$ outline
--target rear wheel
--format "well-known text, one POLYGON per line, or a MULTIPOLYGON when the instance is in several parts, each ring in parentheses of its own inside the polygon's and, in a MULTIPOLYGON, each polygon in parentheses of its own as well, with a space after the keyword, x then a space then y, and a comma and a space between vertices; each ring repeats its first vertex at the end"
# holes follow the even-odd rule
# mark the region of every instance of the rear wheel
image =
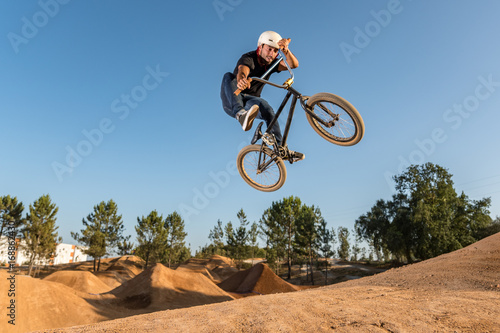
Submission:
POLYGON ((358 111, 346 100, 336 95, 329 93, 319 93, 310 97, 307 101, 307 105, 316 116, 324 121, 327 125, 323 124, 306 112, 306 116, 313 129, 323 138, 332 143, 343 146, 350 146, 359 142, 362 138, 364 134, 364 122, 358 111))
POLYGON ((258 190, 266 192, 275 191, 282 187, 286 179, 286 169, 283 161, 281 158, 274 156, 272 150, 266 147, 261 151, 262 145, 250 145, 243 148, 238 155, 237 160, 237 164, 238 170, 241 176, 249 185, 258 190))

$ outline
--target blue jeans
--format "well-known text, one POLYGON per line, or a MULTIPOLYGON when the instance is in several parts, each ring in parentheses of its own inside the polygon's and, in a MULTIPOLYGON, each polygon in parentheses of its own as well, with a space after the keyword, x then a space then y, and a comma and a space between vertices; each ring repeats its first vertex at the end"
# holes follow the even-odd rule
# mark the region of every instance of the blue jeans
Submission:
MULTIPOLYGON (((234 95, 234 92, 237 88, 237 83, 236 76, 232 73, 229 72, 224 75, 221 86, 221 98, 224 111, 230 116, 234 118, 236 117, 236 113, 243 109, 248 110, 254 105, 259 105, 259 110, 258 119, 263 119, 266 123, 268 127, 275 115, 274 111, 270 105, 262 98, 246 94, 239 94, 238 96, 234 95)), ((276 121, 270 132, 275 136, 278 145, 281 145, 282 137, 278 121, 276 121)))

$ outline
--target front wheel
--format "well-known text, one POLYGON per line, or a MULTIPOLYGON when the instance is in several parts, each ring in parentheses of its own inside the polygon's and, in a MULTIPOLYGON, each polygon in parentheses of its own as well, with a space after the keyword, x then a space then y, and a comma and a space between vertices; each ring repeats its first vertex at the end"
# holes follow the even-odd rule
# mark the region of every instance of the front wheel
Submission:
POLYGON ((237 164, 238 170, 241 176, 249 185, 258 190, 266 192, 270 192, 275 191, 282 187, 286 179, 286 169, 283 161, 281 158, 274 155, 271 149, 264 147, 261 151, 262 145, 250 145, 243 148, 237 156, 237 164))
POLYGON ((306 111, 306 116, 313 129, 323 138, 332 143, 343 146, 349 146, 354 145, 360 141, 364 134, 364 123, 362 118, 358 111, 346 100, 336 95, 329 93, 319 93, 310 97, 307 101, 307 105, 312 113, 326 123, 325 125, 306 111))

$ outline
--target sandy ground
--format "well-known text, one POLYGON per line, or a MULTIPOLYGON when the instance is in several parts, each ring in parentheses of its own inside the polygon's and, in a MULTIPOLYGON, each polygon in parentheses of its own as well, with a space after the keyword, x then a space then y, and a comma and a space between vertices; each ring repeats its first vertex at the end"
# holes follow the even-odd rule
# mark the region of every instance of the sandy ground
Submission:
MULTIPOLYGON (((154 266, 132 277, 119 287, 101 295, 91 295, 61 283, 18 276, 16 280, 18 294, 15 330, 6 324, 5 315, 0 324, 2 332, 22 332, 38 330, 42 332, 300 332, 312 332, 332 331, 339 332, 500 332, 500 234, 496 234, 466 248, 419 263, 391 270, 375 275, 324 287, 276 294, 256 295, 255 290, 274 291, 269 287, 284 288, 289 284, 276 277, 264 264, 217 284, 201 272, 175 271, 162 266, 154 266), (257 296, 234 299, 231 291, 250 292, 257 296), (191 306, 177 309, 169 305, 174 301, 179 306, 191 306), (136 308, 124 307, 127 298, 136 308), (204 305, 190 304, 193 300, 204 305)), ((6 303, 6 273, 0 272, 2 309, 6 303)), ((191 262, 200 271, 201 263, 191 262)), ((75 277, 71 275, 67 282, 74 281, 75 277)), ((95 281, 96 286, 104 287, 95 281)))

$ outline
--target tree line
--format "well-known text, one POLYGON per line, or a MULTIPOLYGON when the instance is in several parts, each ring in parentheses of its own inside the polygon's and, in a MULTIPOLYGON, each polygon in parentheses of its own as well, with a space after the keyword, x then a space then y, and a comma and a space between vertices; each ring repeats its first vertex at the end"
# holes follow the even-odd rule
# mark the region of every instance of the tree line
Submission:
MULTIPOLYGON (((197 251, 196 256, 201 257, 217 254, 235 259, 238 263, 247 258, 263 257, 278 274, 282 263, 287 267, 287 278, 291 277, 291 263, 307 263, 310 269, 321 259, 326 264, 326 259, 335 256, 342 259, 357 260, 360 255, 364 258, 407 263, 426 259, 461 248, 500 231, 500 221, 498 217, 494 220, 489 216, 490 198, 472 200, 464 193, 458 194, 453 186, 452 176, 446 169, 431 163, 422 165, 413 165, 400 175, 395 176, 395 193, 390 200, 379 199, 371 209, 357 219, 351 232, 346 227, 329 228, 318 207, 302 203, 299 197, 291 196, 271 204, 263 213, 259 221, 250 223, 242 208, 236 213, 237 223, 217 221, 208 236, 210 243, 197 251), (363 240, 369 245, 368 251, 359 245, 363 240), (353 245, 350 240, 351 235, 356 237, 353 245)), ((124 236, 124 225, 116 203, 112 200, 99 202, 87 217, 82 219, 83 228, 78 232, 71 232, 71 236, 81 245, 85 246, 84 253, 94 258, 94 270, 99 270, 101 258, 113 254, 123 255, 133 253, 144 259, 147 266, 159 262, 170 267, 189 258, 191 253, 185 242, 187 235, 184 221, 178 213, 174 212, 164 217, 155 210, 146 216, 137 217, 136 234, 137 246, 130 241, 131 236, 124 236)), ((36 263, 48 260, 55 254, 56 245, 62 241, 58 235, 56 223, 58 208, 47 193, 30 205, 24 217, 24 205, 16 197, 0 196, 0 238, 9 225, 18 229, 28 256, 28 274, 34 274, 33 269, 36 263)))
POLYGON ((299 197, 291 196, 275 202, 264 212, 258 223, 254 222, 250 225, 244 210, 240 209, 236 215, 239 221, 237 225, 230 221, 225 224, 219 220, 209 234, 210 243, 201 248, 196 252, 195 257, 208 257, 215 254, 229 257, 236 260, 237 265, 241 266, 241 260, 247 258, 264 258, 269 265, 280 275, 280 268, 285 262, 287 278, 291 278, 292 263, 306 264, 307 276, 314 285, 314 276, 311 269, 318 263, 318 259, 322 258, 326 270, 327 260, 336 254, 341 258, 348 259, 353 249, 359 249, 356 244, 351 247, 349 239, 350 233, 346 227, 329 228, 327 222, 323 217, 319 207, 309 206, 303 203, 299 197), (261 249, 258 245, 258 239, 265 245, 261 249), (334 248, 338 241, 339 247, 335 250, 334 248))
MULTIPOLYGON (((86 217, 81 220, 84 228, 77 232, 71 232, 71 236, 83 247, 83 252, 93 258, 94 264, 94 271, 99 271, 101 258, 113 254, 122 255, 134 253, 145 259, 147 264, 159 262, 169 265, 183 261, 190 257, 190 249, 185 246, 185 238, 187 234, 184 230, 184 222, 178 213, 174 212, 165 219, 154 210, 148 217, 137 218, 136 232, 138 245, 136 247, 130 240, 131 236, 124 236, 125 227, 123 223, 122 216, 118 214, 117 204, 111 199, 107 202, 103 201, 93 207, 93 211, 86 217)), ((0 239, 8 226, 20 231, 15 236, 19 235, 22 241, 18 250, 23 250, 27 253, 28 275, 35 275, 39 263, 46 262, 54 257, 57 244, 62 242, 62 238, 58 236, 56 223, 58 208, 48 194, 42 196, 29 206, 29 210, 23 218, 24 205, 16 198, 9 195, 0 197, 0 239)))
POLYGON ((500 231, 500 221, 498 217, 494 220, 490 217, 489 208, 491 204, 491 198, 485 198, 478 200, 472 200, 463 192, 459 195, 453 187, 452 175, 443 167, 430 163, 422 165, 413 165, 400 175, 394 176, 395 186, 395 193, 390 201, 381 199, 365 214, 359 217, 355 223, 355 229, 358 236, 370 244, 379 260, 387 260, 394 259, 398 261, 410 262, 427 259, 465 247, 485 237, 500 231))
POLYGON ((489 209, 492 199, 471 200, 462 192, 459 196, 453 187, 452 175, 445 168, 429 163, 422 165, 413 165, 400 175, 395 176, 395 193, 390 201, 379 199, 369 212, 361 216, 355 221, 354 230, 341 227, 329 229, 318 207, 304 205, 299 198, 292 196, 273 203, 263 214, 258 223, 253 223, 249 229, 245 214, 242 209, 236 214, 241 223, 236 228, 230 221, 225 225, 219 220, 209 235, 209 244, 200 249, 196 255, 201 256, 220 254, 239 259, 254 255, 263 256, 278 274, 282 262, 287 267, 286 275, 290 279, 292 262, 301 264, 306 260, 309 267, 313 267, 314 262, 321 258, 325 259, 335 255, 339 258, 357 260, 361 254, 364 259, 375 260, 382 262, 393 261, 405 263, 428 259, 469 245, 487 236, 500 232, 500 219, 491 220, 489 209), (258 236, 265 246, 259 250, 254 244, 258 236), (368 245, 369 249, 359 246, 364 240, 368 245), (355 237, 354 245, 350 240, 351 235, 355 237), (337 241, 339 246, 334 250, 337 241))

